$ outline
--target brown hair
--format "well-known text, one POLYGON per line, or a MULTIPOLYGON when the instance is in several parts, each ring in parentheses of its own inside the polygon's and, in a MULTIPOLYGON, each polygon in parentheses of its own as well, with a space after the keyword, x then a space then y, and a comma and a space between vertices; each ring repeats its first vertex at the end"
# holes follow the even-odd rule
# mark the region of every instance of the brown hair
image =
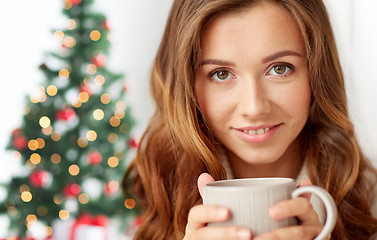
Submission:
MULTIPOLYGON (((217 180, 226 178, 225 170, 219 162, 214 140, 206 127, 199 109, 194 91, 195 72, 201 59, 200 41, 203 28, 208 22, 222 14, 237 12, 263 0, 175 0, 171 9, 164 34, 155 61, 151 77, 151 90, 156 106, 155 112, 141 140, 137 155, 126 173, 123 184, 124 190, 131 189, 143 210, 144 222, 136 234, 135 239, 166 239, 172 237, 182 240, 189 210, 201 200, 196 185, 197 177, 204 172, 208 172, 217 180), (132 183, 127 180, 132 177, 132 183)), ((295 19, 300 29, 305 43, 312 96, 312 102, 308 121, 302 132, 308 169, 312 183, 321 186, 328 190, 333 197, 338 207, 339 215, 332 239, 368 239, 377 229, 377 220, 372 217, 367 195, 368 187, 363 173, 367 171, 373 172, 371 165, 363 156, 356 141, 352 124, 349 119, 343 78, 331 26, 322 0, 266 0, 283 6, 295 19)))

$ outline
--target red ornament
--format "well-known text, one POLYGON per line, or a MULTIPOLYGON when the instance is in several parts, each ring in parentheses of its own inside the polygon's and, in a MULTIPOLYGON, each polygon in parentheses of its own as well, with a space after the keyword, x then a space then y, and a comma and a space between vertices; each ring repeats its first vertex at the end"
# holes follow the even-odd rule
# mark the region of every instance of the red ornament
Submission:
POLYGON ((128 84, 125 84, 123 88, 124 92, 128 92, 131 88, 130 84, 126 83, 128 84))
POLYGON ((76 115, 75 111, 73 109, 69 108, 67 108, 59 110, 56 114, 56 119, 58 120, 65 121, 69 121, 74 119, 76 115))
POLYGON ((81 2, 81 0, 71 0, 72 4, 75 5, 79 5, 81 2))
POLYGON ((114 180, 115 181, 111 181, 105 184, 104 189, 104 191, 105 195, 110 196, 114 195, 115 194, 116 194, 119 189, 119 184, 118 182, 114 180))
POLYGON ((41 170, 34 170, 29 176, 29 181, 31 185, 38 188, 47 187, 51 180, 51 177, 49 173, 45 171, 41 170))
POLYGON ((129 146, 132 148, 137 148, 139 144, 138 140, 134 138, 130 138, 129 142, 129 146))
POLYGON ((105 20, 106 21, 103 21, 102 25, 105 30, 110 30, 111 29, 109 21, 105 20))
POLYGON ((92 95, 92 91, 90 87, 91 86, 89 86, 85 84, 81 85, 79 88, 79 92, 84 92, 88 94, 90 96, 92 95))
POLYGON ((99 54, 97 55, 93 57, 92 57, 90 61, 98 67, 101 68, 105 65, 106 61, 106 56, 103 54, 99 54))
POLYGON ((64 187, 63 192, 64 196, 67 197, 76 197, 80 194, 81 190, 81 188, 79 184, 75 183, 71 184, 68 184, 64 187))
POLYGON ((19 136, 14 136, 13 141, 13 147, 18 150, 23 150, 27 148, 28 143, 28 139, 25 137, 21 135, 19 136))
POLYGON ((14 129, 12 132, 12 135, 13 137, 22 135, 22 132, 20 128, 16 128, 18 129, 14 129))
POLYGON ((100 164, 101 163, 103 158, 101 153, 97 152, 98 151, 93 151, 88 154, 88 160, 89 164, 93 166, 96 165, 100 164))

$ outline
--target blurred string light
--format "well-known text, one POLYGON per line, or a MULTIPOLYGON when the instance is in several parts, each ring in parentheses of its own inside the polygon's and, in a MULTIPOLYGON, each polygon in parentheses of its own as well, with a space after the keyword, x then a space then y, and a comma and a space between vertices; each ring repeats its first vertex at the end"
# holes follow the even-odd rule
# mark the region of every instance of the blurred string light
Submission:
POLYGON ((21 197, 22 201, 26 202, 30 202, 32 199, 32 193, 31 195, 30 191, 25 191, 21 193, 21 197))
POLYGON ((78 201, 82 204, 86 204, 88 203, 90 199, 88 195, 84 193, 81 193, 78 197, 78 201))
POLYGON ((67 47, 68 48, 73 48, 76 44, 76 39, 73 37, 69 36, 65 36, 63 40, 63 46, 67 47))
POLYGON ((64 0, 64 8, 68 10, 69 9, 71 9, 73 4, 71 0, 64 0))
POLYGON ((104 118, 104 114, 103 110, 99 109, 97 109, 93 111, 93 116, 95 120, 99 120, 98 121, 103 119, 104 118))
POLYGON ((30 100, 32 103, 36 103, 43 102, 47 99, 47 97, 45 93, 45 88, 43 86, 39 86, 36 91, 32 94, 30 96, 30 100))
POLYGON ((41 156, 37 153, 33 153, 30 157, 30 162, 34 164, 35 165, 39 164, 41 161, 41 156))
POLYGON ((103 104, 109 104, 111 102, 111 98, 109 94, 105 93, 103 94, 102 94, 100 99, 103 104))
POLYGON ((53 199, 54 203, 58 205, 62 204, 63 200, 62 202, 62 197, 55 194, 53 197, 53 199))
POLYGON ((73 30, 76 26, 77 24, 75 20, 74 19, 70 19, 68 20, 67 29, 69 30, 73 30))
POLYGON ((128 209, 133 209, 136 205, 135 201, 132 199, 126 199, 124 203, 125 207, 128 209))
POLYGON ((48 237, 52 236, 53 232, 53 231, 52 227, 48 226, 46 226, 46 236, 48 237))
POLYGON ((58 40, 60 41, 63 40, 64 36, 64 32, 60 30, 58 30, 54 32, 54 37, 58 40))
POLYGON ((13 151, 13 153, 12 153, 15 157, 16 160, 19 161, 23 158, 22 157, 21 153, 17 151, 13 151))
POLYGON ((61 161, 61 156, 59 154, 55 153, 56 154, 51 155, 51 162, 56 165, 60 163, 61 161))
POLYGON ((82 148, 83 148, 87 147, 88 143, 87 139, 83 137, 79 137, 81 138, 78 138, 77 143, 78 146, 82 148))
POLYGON ((59 132, 55 131, 51 133, 51 139, 56 142, 60 140, 61 138, 61 134, 59 132))
POLYGON ((93 130, 89 130, 86 134, 86 139, 87 137, 88 141, 95 141, 97 138, 97 133, 93 130))
POLYGON ((67 79, 68 78, 70 73, 69 72, 67 69, 64 68, 60 70, 59 73, 59 78, 63 79, 67 79))
POLYGON ((76 108, 78 108, 82 106, 82 102, 77 99, 76 99, 72 101, 72 106, 76 108))
POLYGON ((86 71, 87 73, 92 75, 96 73, 97 71, 97 66, 94 64, 88 64, 86 68, 86 71))
POLYGON ((42 116, 39 121, 39 123, 42 128, 46 128, 50 126, 51 122, 51 120, 46 116, 42 116))
POLYGON ((47 94, 50 96, 55 96, 57 94, 58 90, 56 86, 54 85, 49 85, 46 90, 47 94))
POLYGON ((68 220, 70 218, 70 214, 69 211, 62 209, 64 210, 60 210, 59 213, 59 218, 62 220, 68 220))
POLYGON ((90 39, 93 41, 97 41, 101 38, 101 34, 98 30, 94 30, 92 31, 91 31, 90 35, 90 39))
POLYGON ((120 118, 116 116, 114 116, 110 118, 110 125, 113 127, 118 127, 120 124, 120 118))
POLYGON ((119 161, 118 158, 117 158, 114 156, 113 156, 109 158, 108 161, 108 165, 112 168, 114 168, 118 166, 119 165, 119 161))
POLYGON ((118 135, 115 133, 110 133, 108 136, 108 141, 111 143, 116 143, 118 140, 118 135))
POLYGON ((73 176, 77 176, 79 174, 80 170, 79 166, 75 164, 72 164, 69 168, 68 170, 71 175, 73 176))
POLYGON ((30 191, 30 187, 28 185, 24 184, 22 184, 19 188, 20 193, 27 191, 30 191))
POLYGON ((79 101, 82 103, 86 103, 89 99, 89 94, 86 92, 80 92, 79 95, 79 101))
POLYGON ((96 84, 101 86, 102 85, 104 84, 106 80, 104 76, 102 75, 97 75, 94 79, 94 80, 96 84))
POLYGON ((50 126, 49 126, 45 128, 42 128, 42 131, 44 135, 48 136, 52 134, 53 130, 54 129, 50 126))

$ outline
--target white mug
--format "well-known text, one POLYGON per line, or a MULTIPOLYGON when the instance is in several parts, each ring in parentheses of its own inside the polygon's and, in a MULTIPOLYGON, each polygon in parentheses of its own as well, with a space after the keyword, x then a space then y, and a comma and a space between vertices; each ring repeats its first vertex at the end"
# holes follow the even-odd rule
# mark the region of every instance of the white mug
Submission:
POLYGON ((225 222, 213 223, 209 225, 239 226, 247 228, 251 230, 254 236, 280 228, 299 224, 295 217, 281 220, 274 220, 270 218, 268 212, 269 208, 279 202, 300 196, 305 193, 313 193, 323 202, 326 209, 327 216, 325 225, 322 231, 314 240, 327 239, 331 233, 335 225, 337 217, 337 209, 333 199, 329 193, 320 187, 314 186, 305 186, 297 188, 295 180, 290 178, 249 178, 245 179, 238 179, 217 181, 207 184, 203 189, 203 205, 217 205, 227 207, 231 212, 231 216, 229 220, 225 222))

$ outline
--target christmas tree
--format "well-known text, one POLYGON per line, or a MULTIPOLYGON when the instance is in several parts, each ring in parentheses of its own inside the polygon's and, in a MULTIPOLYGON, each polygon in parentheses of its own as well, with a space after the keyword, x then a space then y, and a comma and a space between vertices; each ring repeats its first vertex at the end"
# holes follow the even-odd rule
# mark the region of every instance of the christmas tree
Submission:
POLYGON ((22 126, 13 132, 7 149, 15 152, 21 162, 23 170, 21 174, 13 177, 6 187, 8 195, 0 208, 0 214, 7 214, 11 221, 11 231, 23 238, 31 225, 38 221, 45 225, 47 237, 53 234, 52 224, 55 219, 65 220, 77 217, 84 213, 124 218, 134 214, 135 201, 124 197, 120 188, 120 183, 127 166, 125 158, 128 151, 138 143, 130 137, 130 131, 134 123, 125 99, 126 88, 122 75, 111 72, 106 66, 106 61, 110 44, 109 37, 109 24, 104 15, 92 11, 93 0, 64 0, 63 14, 67 17, 68 23, 66 29, 54 31, 54 36, 61 41, 61 50, 50 54, 50 60, 40 66, 46 78, 39 91, 28 96, 22 126))

